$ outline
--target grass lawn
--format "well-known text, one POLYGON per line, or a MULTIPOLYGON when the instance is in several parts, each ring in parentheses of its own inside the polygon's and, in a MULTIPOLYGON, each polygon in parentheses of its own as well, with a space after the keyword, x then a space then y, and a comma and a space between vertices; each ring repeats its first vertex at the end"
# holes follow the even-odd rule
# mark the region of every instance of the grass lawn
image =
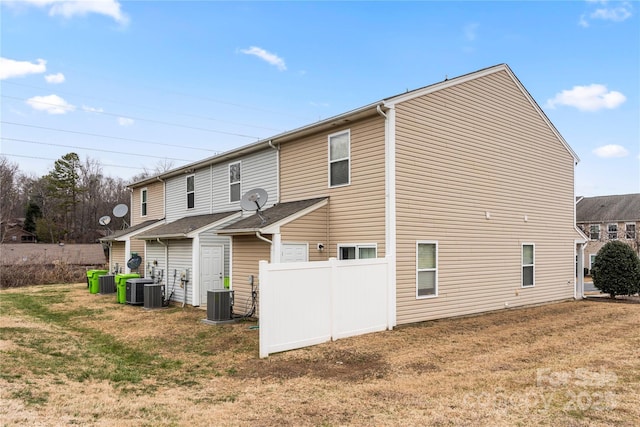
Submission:
POLYGON ((115 295, 90 295, 85 284, 41 286, 0 290, 0 425, 82 426, 415 426, 419 425, 522 426, 637 425, 640 415, 640 304, 608 301, 573 301, 462 318, 427 322, 273 355, 266 359, 258 359, 258 329, 250 322, 219 326, 204 325, 205 310, 177 306, 159 310, 117 304, 115 295))

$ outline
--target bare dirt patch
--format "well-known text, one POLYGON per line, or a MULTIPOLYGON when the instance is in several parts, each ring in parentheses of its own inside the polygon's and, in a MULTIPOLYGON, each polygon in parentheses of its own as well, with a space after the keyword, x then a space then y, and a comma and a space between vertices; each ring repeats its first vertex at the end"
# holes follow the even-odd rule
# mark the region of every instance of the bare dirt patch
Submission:
POLYGON ((258 358, 258 332, 255 321, 213 327, 200 322, 207 314, 198 308, 176 306, 155 311, 116 303, 114 295, 90 295, 83 283, 2 290, 0 294, 0 418, 4 425, 171 426, 327 426, 464 425, 475 426, 552 425, 635 425, 640 416, 640 329, 640 305, 624 303, 570 302, 401 326, 392 331, 366 335, 258 358))

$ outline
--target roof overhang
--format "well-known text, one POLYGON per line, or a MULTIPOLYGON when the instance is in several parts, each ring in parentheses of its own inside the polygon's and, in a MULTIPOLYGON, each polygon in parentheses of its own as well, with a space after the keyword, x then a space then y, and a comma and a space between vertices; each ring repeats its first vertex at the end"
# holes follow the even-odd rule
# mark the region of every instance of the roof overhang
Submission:
POLYGON ((328 204, 329 200, 328 198, 324 198, 316 203, 292 214, 272 224, 270 224, 264 227, 229 229, 219 230, 217 234, 224 235, 252 235, 257 232, 261 234, 276 234, 280 233, 280 229, 281 227, 290 223, 328 204))
POLYGON ((101 242, 113 242, 111 241, 125 242, 130 239, 141 233, 146 232, 165 223, 164 218, 155 222, 144 227, 136 228, 134 226, 132 231, 114 236, 106 236, 98 240, 101 242))
POLYGON ((241 210, 236 212, 231 212, 226 216, 205 225, 186 232, 156 233, 158 234, 149 233, 142 236, 138 236, 135 238, 142 240, 157 240, 186 239, 190 239, 194 238, 199 234, 228 224, 228 222, 241 216, 241 210))

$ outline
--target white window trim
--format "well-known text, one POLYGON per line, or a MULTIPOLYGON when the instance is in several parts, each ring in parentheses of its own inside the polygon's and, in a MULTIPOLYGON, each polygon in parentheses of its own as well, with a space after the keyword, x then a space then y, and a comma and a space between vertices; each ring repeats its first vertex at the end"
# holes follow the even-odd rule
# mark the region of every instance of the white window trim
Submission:
POLYGON ((600 240, 601 229, 600 224, 589 224, 590 241, 591 240, 596 241, 600 240), (591 227, 597 227, 598 231, 598 238, 596 239, 594 239, 591 233, 591 227))
POLYGON ((241 161, 237 161, 228 164, 228 169, 227 173, 228 181, 228 199, 229 203, 238 203, 240 200, 242 196, 242 180, 243 174, 242 167, 242 163, 241 161), (231 180, 231 173, 230 175, 231 166, 236 164, 239 165, 240 169, 240 180, 237 182, 232 183, 231 180), (239 193, 240 197, 237 201, 232 201, 231 198, 231 185, 238 185, 240 189, 239 193))
POLYGON ((140 216, 145 218, 148 214, 148 189, 145 187, 140 190, 140 216), (144 205, 146 204, 146 210, 147 212, 143 214, 143 205, 144 205), (143 194, 146 194, 146 202, 144 200, 143 194))
POLYGON ((186 198, 185 203, 186 201, 186 207, 188 210, 196 208, 195 207, 195 174, 190 174, 192 175, 187 175, 185 180, 186 198), (188 182, 191 177, 193 178, 193 191, 188 191, 188 182), (190 192, 191 193, 193 193, 193 197, 194 201, 193 203, 193 207, 189 207, 189 200, 188 202, 190 192))
POLYGON ((593 261, 595 261, 595 258, 597 254, 589 254, 589 270, 591 270, 593 266, 593 261))
POLYGON ((535 243, 525 242, 521 244, 521 263, 520 272, 521 284, 521 288, 531 288, 535 287, 536 279, 535 281, 535 276, 536 266, 535 268, 536 260, 536 252, 535 243), (532 281, 532 285, 524 285, 523 280, 523 272, 524 267, 529 267, 533 267, 532 281), (524 246, 533 246, 533 264, 524 264, 524 246))
POLYGON ((439 293, 439 245, 438 241, 424 240, 416 241, 415 252, 415 291, 416 299, 429 299, 438 297, 439 293), (419 259, 418 261, 419 245, 421 244, 434 244, 436 249, 435 264, 435 268, 423 269, 418 269, 419 259), (434 295, 418 295, 418 277, 420 271, 435 271, 435 281, 434 288, 435 286, 434 295))
POLYGON ((618 227, 618 223, 608 223, 606 228, 607 236, 607 240, 619 240, 619 238, 618 231, 619 233, 618 227), (613 239, 610 236, 611 232, 610 230, 610 226, 614 226, 616 227, 615 236, 613 239))
POLYGON ((349 186, 351 182, 351 144, 350 129, 341 131, 330 134, 327 138, 328 170, 328 188, 337 188, 347 186, 349 186), (347 134, 349 146, 348 152, 348 156, 346 158, 342 158, 338 160, 331 160, 331 138, 343 134, 347 134), (347 182, 343 184, 333 185, 331 183, 331 164, 338 161, 342 161, 347 159, 348 163, 348 178, 347 182))
MULTIPOLYGON (((354 259, 359 259, 359 248, 374 248, 376 252, 376 259, 378 255, 377 243, 341 243, 337 244, 337 248, 336 257, 342 261, 339 257, 340 256, 340 252, 343 247, 355 247, 356 251, 355 250, 356 258, 354 259)), ((344 261, 349 261, 348 259, 344 261)))
POLYGON ((635 236, 637 236, 637 231, 638 233, 637 227, 635 222, 626 222, 624 231, 626 240, 635 240, 635 236), (634 237, 628 237, 628 233, 627 226, 630 226, 628 225, 633 225, 634 227, 634 237))

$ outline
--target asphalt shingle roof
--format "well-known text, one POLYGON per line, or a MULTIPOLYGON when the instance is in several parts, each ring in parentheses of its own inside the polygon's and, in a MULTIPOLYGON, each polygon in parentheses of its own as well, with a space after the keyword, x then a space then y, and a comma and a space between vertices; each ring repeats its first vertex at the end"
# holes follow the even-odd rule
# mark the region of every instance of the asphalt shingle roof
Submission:
POLYGON ((100 239, 102 241, 112 241, 118 238, 128 234, 134 233, 139 230, 141 230, 149 226, 162 221, 163 220, 148 220, 141 223, 123 230, 119 230, 107 236, 100 239))
POLYGON ((261 212, 262 218, 257 214, 247 217, 221 229, 221 231, 250 230, 258 230, 267 227, 318 203, 327 197, 316 198, 292 202, 280 203, 261 212))
POLYGON ((603 222, 612 221, 610 222, 636 221, 640 220, 640 194, 629 194, 627 195, 614 195, 608 196, 586 197, 579 201, 576 206, 576 222, 580 223, 597 222, 603 222))
POLYGON ((225 212, 210 214, 184 217, 170 223, 160 226, 141 234, 135 237, 141 239, 151 238, 184 237, 193 231, 206 226, 207 225, 220 221, 227 217, 238 213, 238 211, 234 211, 230 212, 225 212))

